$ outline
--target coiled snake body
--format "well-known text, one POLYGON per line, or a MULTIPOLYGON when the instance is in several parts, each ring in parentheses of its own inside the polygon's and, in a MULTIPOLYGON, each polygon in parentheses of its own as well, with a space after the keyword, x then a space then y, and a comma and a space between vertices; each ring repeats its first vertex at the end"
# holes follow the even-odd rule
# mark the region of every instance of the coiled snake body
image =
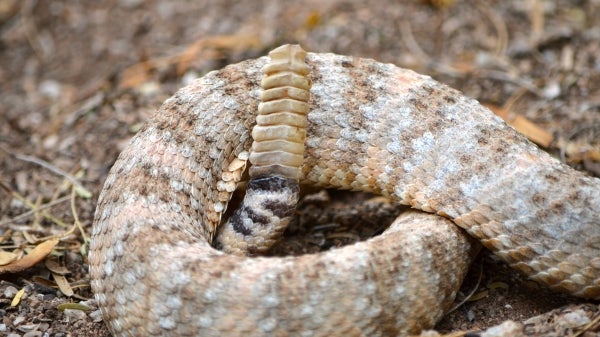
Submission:
MULTIPOLYGON (((241 257, 220 252, 211 246, 232 193, 244 179, 261 90, 261 69, 268 61, 267 57, 245 61, 210 73, 170 97, 121 154, 108 177, 96 211, 90 257, 91 284, 106 321, 114 336, 331 336, 391 336, 412 333, 434 325, 452 301, 477 247, 458 225, 514 267, 551 288, 587 298, 600 299, 600 179, 587 177, 551 158, 475 101, 427 77, 389 64, 345 56, 309 53, 306 59, 310 72, 306 76, 312 83, 308 105, 308 123, 299 183, 326 188, 338 188, 374 192, 431 214, 411 211, 401 216, 385 233, 368 241, 318 254, 283 258, 241 257)), ((267 194, 277 188, 261 186, 267 194)), ((277 207, 265 206, 278 215, 277 207)))

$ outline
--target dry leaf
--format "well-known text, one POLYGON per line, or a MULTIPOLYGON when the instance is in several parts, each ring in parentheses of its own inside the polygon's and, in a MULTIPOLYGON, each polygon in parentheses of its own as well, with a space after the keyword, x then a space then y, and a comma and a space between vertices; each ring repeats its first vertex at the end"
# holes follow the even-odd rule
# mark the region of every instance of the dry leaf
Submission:
POLYGON ((314 29, 322 21, 321 14, 317 11, 314 10, 310 12, 305 21, 305 28, 311 30, 309 29, 314 29))
POLYGON ((153 71, 160 68, 175 65, 177 74, 181 75, 187 71, 192 62, 198 59, 216 59, 227 53, 244 50, 260 46, 260 41, 256 36, 240 35, 219 35, 200 39, 191 44, 181 53, 169 56, 150 59, 133 65, 125 69, 122 73, 119 87, 123 89, 132 88, 136 88, 150 79, 153 71))
POLYGON ((33 282, 39 285, 50 288, 54 288, 57 287, 56 283, 48 279, 38 276, 33 276, 32 279, 33 282))
POLYGON ((54 279, 60 290, 65 296, 70 297, 74 295, 74 292, 71 287, 65 276, 53 273, 52 274, 54 279))
POLYGON ((438 9, 444 9, 449 8, 453 6, 455 2, 455 0, 423 0, 423 2, 428 4, 438 9))
POLYGON ((254 48, 260 45, 259 39, 253 35, 245 35, 235 34, 233 35, 219 35, 200 39, 192 44, 183 52, 176 57, 176 70, 178 75, 183 75, 188 69, 194 60, 201 58, 211 58, 216 59, 229 52, 234 52, 254 48))
POLYGON ((488 296, 489 292, 489 290, 484 290, 477 293, 470 297, 467 301, 471 302, 473 301, 477 301, 484 298, 488 296))
POLYGON ((3 235, 1 236, 0 237, 0 243, 4 242, 6 239, 11 237, 12 233, 12 229, 7 229, 3 235))
POLYGON ((22 289, 17 292, 14 297, 11 303, 11 307, 15 307, 19 304, 21 299, 24 294, 25 290, 23 287, 22 289))
POLYGON ((80 197, 84 199, 89 199, 92 197, 92 193, 81 185, 74 185, 75 191, 76 194, 80 197))
POLYGON ((8 264, 14 261, 18 258, 18 255, 12 252, 8 252, 6 251, 0 250, 0 266, 3 266, 8 264))
MULTIPOLYGON (((22 231, 24 232, 21 232, 23 236, 27 242, 27 243, 32 244, 33 244, 39 241, 37 237, 26 231, 22 231)), ((35 208, 39 208, 39 206, 35 208)))
POLYGON ((7 272, 14 273, 27 269, 34 265, 43 259, 49 254, 59 241, 58 237, 43 242, 36 246, 30 253, 26 255, 22 258, 11 263, 0 267, 0 274, 7 273, 7 272))
POLYGON ((62 303, 63 304, 59 304, 57 307, 58 310, 63 311, 67 309, 78 310, 86 312, 92 310, 90 307, 80 303, 62 303))
POLYGON ((506 122, 533 142, 547 149, 555 139, 552 134, 540 127, 523 116, 515 114, 505 108, 489 104, 485 105, 496 114, 506 121, 506 122))
POLYGON ((153 70, 154 66, 151 62, 153 61, 145 61, 140 63, 135 64, 127 68, 123 71, 121 75, 120 88, 135 88, 139 86, 145 82, 150 79, 152 68, 153 70))
POLYGON ((61 275, 65 275, 70 273, 70 272, 65 266, 61 264, 57 257, 53 256, 51 256, 45 260, 45 265, 47 269, 49 269, 52 273, 61 275))

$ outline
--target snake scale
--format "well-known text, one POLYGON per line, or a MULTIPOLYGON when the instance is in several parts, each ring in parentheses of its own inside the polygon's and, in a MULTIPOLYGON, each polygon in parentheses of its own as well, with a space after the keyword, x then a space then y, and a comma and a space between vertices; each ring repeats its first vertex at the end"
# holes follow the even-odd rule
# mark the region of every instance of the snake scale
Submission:
MULTIPOLYGON (((567 167, 539 149, 474 100, 424 75, 372 60, 332 54, 307 53, 305 70, 287 69, 310 83, 310 97, 296 94, 298 102, 284 102, 284 110, 304 103, 308 108, 304 147, 299 174, 291 184, 372 192, 425 212, 410 211, 402 214, 383 234, 363 242, 316 254, 280 258, 239 256, 216 249, 221 223, 233 191, 249 179, 247 173, 261 92, 262 67, 270 65, 268 56, 246 61, 209 73, 171 96, 131 141, 112 168, 99 199, 94 222, 89 262, 92 288, 110 330, 116 336, 400 336, 432 327, 452 302, 470 262, 478 248, 473 237, 521 272, 553 289, 585 298, 600 299, 600 180, 567 167)), ((259 183, 247 189, 258 197, 279 190, 277 186, 259 183)), ((233 232, 245 232, 245 218, 232 216, 233 232)), ((270 203, 258 203, 275 214, 288 215, 270 203)), ((244 206, 250 218, 264 220, 265 215, 252 215, 251 208, 244 206)), ((296 96, 286 88, 284 96, 296 96)), ((288 78, 281 87, 295 81, 288 78)))

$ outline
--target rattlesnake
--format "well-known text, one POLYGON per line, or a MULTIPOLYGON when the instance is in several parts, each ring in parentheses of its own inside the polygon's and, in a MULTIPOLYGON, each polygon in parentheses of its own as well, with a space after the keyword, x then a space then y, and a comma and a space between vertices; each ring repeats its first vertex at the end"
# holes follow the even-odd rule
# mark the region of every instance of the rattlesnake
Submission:
POLYGON ((98 202, 89 259, 92 289, 114 336, 333 336, 391 336, 417 332, 434 325, 451 303, 477 246, 455 223, 517 269, 552 288, 586 298, 600 299, 600 179, 590 178, 548 156, 474 100, 426 76, 377 61, 332 54, 307 53, 306 59, 310 72, 304 76, 312 83, 308 105, 308 126, 299 183, 317 187, 359 190, 380 194, 396 202, 436 215, 413 211, 403 214, 385 233, 367 241, 317 254, 283 258, 241 257, 217 251, 211 244, 234 188, 248 179, 245 173, 260 94, 261 68, 269 62, 267 57, 245 61, 209 73, 171 96, 132 140, 112 168, 98 202))

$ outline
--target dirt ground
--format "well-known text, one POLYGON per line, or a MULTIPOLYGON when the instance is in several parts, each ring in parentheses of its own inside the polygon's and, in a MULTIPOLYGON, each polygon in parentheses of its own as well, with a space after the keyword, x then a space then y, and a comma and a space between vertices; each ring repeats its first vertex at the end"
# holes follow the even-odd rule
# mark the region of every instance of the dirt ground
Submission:
MULTIPOLYGON (((298 42, 308 51, 337 53, 377 59, 428 74, 489 106, 546 150, 576 168, 600 177, 600 0, 423 1, 360 1, 326 0, 295 2, 268 0, 240 1, 159 1, 155 0, 73 1, 0 0, 0 223, 1 265, 7 264, 5 257, 16 259, 53 235, 63 236, 45 261, 19 272, 0 274, 0 336, 109 336, 91 299, 86 261, 87 245, 96 199, 106 176, 117 155, 148 116, 177 89, 209 71, 248 58, 254 58, 283 43, 298 42)), ((476 296, 449 315, 435 328, 444 333, 482 329, 509 319, 520 321, 566 305, 579 305, 596 321, 600 315, 598 303, 583 304, 581 300, 548 292, 510 270, 485 251, 474 265, 459 298, 475 290, 476 296)), ((311 223, 311 230, 297 230, 292 236, 311 232, 307 239, 290 239, 289 248, 300 244, 299 252, 315 249, 325 249, 377 233, 395 211, 375 198, 322 191, 304 202, 299 214, 306 215, 298 224, 311 223), (324 208, 333 215, 317 215, 315 210, 324 208)), ((600 335, 600 324, 556 330, 550 317, 529 324, 533 335, 600 335)))

